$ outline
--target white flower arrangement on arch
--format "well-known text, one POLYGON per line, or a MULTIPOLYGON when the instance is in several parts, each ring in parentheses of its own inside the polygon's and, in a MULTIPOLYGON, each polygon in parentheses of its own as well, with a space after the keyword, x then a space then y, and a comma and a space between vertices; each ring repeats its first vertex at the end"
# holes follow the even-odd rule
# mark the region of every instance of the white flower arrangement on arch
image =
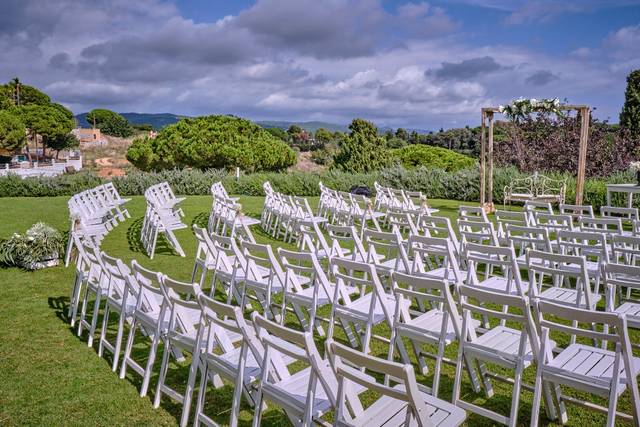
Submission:
POLYGON ((635 162, 630 162, 629 166, 629 170, 633 173, 638 174, 636 173, 640 172, 640 161, 633 161, 635 162))
POLYGON ((497 110, 513 121, 519 121, 532 113, 553 113, 560 117, 563 116, 561 108, 560 108, 562 104, 558 98, 551 98, 538 100, 534 98, 528 99, 520 97, 520 98, 514 100, 508 105, 500 105, 497 110))

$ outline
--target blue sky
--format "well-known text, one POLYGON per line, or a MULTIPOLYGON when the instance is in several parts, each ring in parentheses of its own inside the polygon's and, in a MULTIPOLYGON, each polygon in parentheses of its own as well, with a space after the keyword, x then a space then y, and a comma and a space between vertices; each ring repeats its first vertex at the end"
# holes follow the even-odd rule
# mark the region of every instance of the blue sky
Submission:
POLYGON ((25 82, 39 86, 77 113, 101 106, 123 112, 168 112, 193 115, 230 113, 258 120, 321 120, 345 124, 355 117, 367 118, 382 126, 434 129, 477 124, 481 106, 502 104, 518 97, 555 97, 594 106, 598 117, 616 122, 624 97, 625 77, 631 70, 640 68, 640 0, 434 0, 430 1, 378 0, 260 0, 256 1, 166 0, 59 0, 44 2, 36 0, 5 0, 0 25, 0 81, 18 76, 25 82))

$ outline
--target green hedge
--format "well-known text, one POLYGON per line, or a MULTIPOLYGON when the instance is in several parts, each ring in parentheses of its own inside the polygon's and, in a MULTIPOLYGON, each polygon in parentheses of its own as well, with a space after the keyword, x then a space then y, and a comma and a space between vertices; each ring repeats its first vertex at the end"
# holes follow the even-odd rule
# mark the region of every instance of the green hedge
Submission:
POLYGON ((472 168, 476 164, 476 160, 470 157, 445 148, 425 145, 421 145, 413 144, 398 149, 392 150, 392 156, 402 164, 405 168, 410 168, 422 166, 426 167, 443 169, 447 171, 456 171, 467 168, 472 168))
MULTIPOLYGON (((299 172, 277 173, 260 173, 241 175, 239 180, 222 170, 167 170, 159 172, 134 172, 124 177, 114 177, 112 181, 123 196, 143 194, 145 189, 156 183, 167 181, 178 195, 209 195, 210 184, 221 179, 225 187, 230 193, 256 196, 263 195, 262 184, 269 180, 277 191, 304 196, 319 196, 319 181, 334 189, 348 191, 353 185, 365 185, 371 188, 376 180, 382 185, 424 192, 427 197, 465 201, 479 201, 479 173, 477 168, 464 169, 454 172, 420 167, 412 169, 393 167, 378 172, 357 174, 333 171, 320 174, 299 172)), ((30 178, 22 179, 14 175, 0 177, 0 197, 33 196, 68 196, 99 184, 104 180, 88 172, 48 178, 30 178)), ((610 176, 607 180, 587 179, 585 186, 584 202, 598 207, 606 204, 606 183, 636 182, 632 173, 620 173, 610 176)), ((526 177, 514 168, 497 168, 494 174, 494 203, 502 204, 504 187, 514 179, 526 177)), ((568 175, 555 173, 548 176, 557 179, 567 179, 567 203, 575 201, 575 178, 568 175)), ((616 195, 613 200, 616 205, 624 205, 622 195, 616 195)))

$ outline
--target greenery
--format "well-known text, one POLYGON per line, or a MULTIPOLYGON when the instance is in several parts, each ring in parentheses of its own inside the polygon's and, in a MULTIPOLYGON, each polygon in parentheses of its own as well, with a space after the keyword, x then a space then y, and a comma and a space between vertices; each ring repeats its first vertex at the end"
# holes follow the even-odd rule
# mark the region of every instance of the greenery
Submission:
POLYGON ((11 151, 20 150, 27 142, 25 131, 26 130, 24 124, 17 115, 12 114, 8 111, 0 110, 0 149, 11 151))
POLYGON ((106 109, 95 109, 86 114, 86 119, 90 125, 94 125, 101 130, 103 134, 119 137, 130 137, 133 133, 133 129, 129 122, 124 117, 117 113, 106 109))
POLYGON ((43 148, 43 154, 46 147, 52 142, 69 134, 75 126, 73 115, 70 111, 60 104, 51 103, 46 105, 29 104, 23 106, 15 107, 14 111, 20 116, 24 124, 31 134, 32 140, 37 141, 37 136, 41 137, 43 148))
POLYGON ((511 120, 515 122, 519 122, 532 113, 542 113, 547 114, 552 113, 560 117, 562 116, 562 112, 560 109, 561 104, 558 98, 538 100, 534 98, 530 99, 521 98, 511 101, 511 104, 503 106, 501 105, 498 110, 511 120))
POLYGON ((137 167, 143 170, 156 170, 187 167, 191 167, 204 170, 210 168, 221 168, 232 169, 239 166, 243 171, 265 171, 282 170, 294 164, 296 160, 295 152, 281 141, 259 126, 248 120, 230 116, 208 116, 182 120, 161 130, 155 138, 136 138, 127 153, 127 159, 137 167))
MULTIPOLYGON (((0 386, 0 419, 3 425, 103 425, 107 419, 111 425, 177 425, 181 412, 181 405, 165 398, 158 409, 152 407, 153 393, 157 380, 157 363, 152 377, 149 397, 140 398, 138 394, 141 378, 130 369, 125 380, 120 380, 110 369, 111 356, 107 351, 102 359, 96 355, 97 342, 92 349, 86 346, 86 332, 80 339, 69 327, 67 315, 70 288, 74 280, 75 268, 57 267, 31 272, 15 268, 0 269, 0 301, 10 301, 0 312, 0 321, 11 326, 0 329, 0 371, 4 374, 0 386)), ((146 268, 162 272, 178 280, 190 281, 196 242, 192 229, 179 230, 175 233, 188 254, 185 258, 177 257, 162 240, 153 261, 144 255, 136 238, 145 208, 144 197, 135 197, 127 205, 132 217, 109 233, 100 247, 108 254, 120 258, 126 263, 135 258, 146 268)), ((45 214, 50 224, 59 230, 67 227, 67 197, 54 198, 0 198, 0 210, 14 212, 0 223, 0 237, 9 238, 14 230, 25 229, 45 214)), ((495 397, 488 400, 471 392, 469 382, 465 378, 462 391, 463 398, 493 410, 508 414, 512 385, 493 382, 495 397)), ((224 388, 208 390, 204 411, 220 424, 227 425, 233 388, 227 384, 224 388)), ((211 205, 210 196, 190 196, 182 203, 188 224, 205 222, 211 205)), ((569 425, 604 425, 607 416, 568 404, 569 425)), ((182 391, 188 375, 190 358, 183 363, 170 362, 167 382, 172 387, 182 391)), ((263 425, 268 427, 290 425, 280 408, 270 404, 263 417, 263 425)), ((438 214, 454 220, 457 216, 458 202, 432 199, 429 204, 439 210, 438 214)), ((440 398, 450 399, 453 384, 454 368, 444 363, 441 381, 440 398)), ((240 197, 243 213, 258 218, 264 201, 259 197, 240 197)), ((521 402, 518 425, 525 425, 530 421, 532 393, 524 392, 521 402)), ((259 243, 269 243, 296 250, 293 245, 273 240, 254 227, 254 234, 259 243)), ((372 354, 386 358, 388 346, 374 338, 371 348, 372 354)), ((240 425, 250 425, 253 413, 244 401, 240 413, 240 425)), ((470 413, 466 425, 489 426, 493 422, 470 413)), ((134 347, 134 355, 142 359, 149 349, 143 338, 134 347)), ((113 341, 117 328, 117 318, 113 315, 107 329, 107 338, 113 341)), ((524 381, 532 385, 535 378, 535 369, 527 368, 524 373, 524 381)), ((417 378, 421 383, 431 384, 433 364, 429 364, 430 372, 417 378)), ((628 393, 620 399, 620 410, 630 412, 628 393)), ((390 336, 386 326, 378 326, 372 331, 376 334, 390 336)), ((446 349, 446 356, 455 359, 458 348, 454 345, 446 349)), ((590 399, 594 397, 564 389, 568 395, 590 399)), ((289 316, 285 323, 293 328, 299 324, 289 316)), ((556 426, 546 420, 542 410, 541 425, 556 426)), ((341 330, 336 328, 336 339, 345 340, 341 330)), ((631 329, 632 340, 638 343, 638 332, 631 329)), ((313 209, 317 204, 317 198, 310 198, 313 209)), ((318 339, 319 350, 323 352, 322 340, 318 339)), ((328 317, 326 310, 318 314, 328 317)), ((160 347, 157 362, 163 353, 160 347)))
POLYGON ((443 169, 447 171, 455 171, 472 167, 476 164, 476 160, 472 158, 441 147, 434 147, 423 145, 411 145, 391 151, 391 155, 407 168, 412 168, 418 166, 422 166, 443 169))
MULTIPOLYGON (((238 194, 260 196, 264 195, 262 185, 268 179, 277 191, 302 196, 319 196, 319 181, 332 188, 347 191, 355 185, 365 185, 372 188, 375 181, 387 186, 423 191, 429 198, 446 199, 471 202, 479 200, 479 172, 477 167, 448 172, 442 169, 419 166, 411 169, 396 166, 372 172, 353 174, 333 169, 322 173, 295 172, 279 173, 270 172, 242 174, 238 180, 224 170, 165 170, 157 172, 132 172, 125 176, 111 178, 121 195, 142 195, 145 189, 154 184, 167 181, 178 194, 195 195, 209 195, 211 182, 222 181, 228 191, 238 194)), ((40 197, 69 196, 80 191, 97 186, 106 180, 84 170, 78 173, 52 177, 31 177, 24 179, 14 175, 0 177, 0 197, 40 197)), ((593 204, 596 209, 606 204, 606 183, 635 182, 635 174, 626 170, 613 174, 605 179, 599 178, 588 178, 585 183, 584 203, 593 204)), ((494 190, 493 199, 495 203, 502 203, 504 187, 514 179, 529 176, 514 167, 500 167, 494 169, 494 190)), ((567 203, 575 202, 575 177, 568 173, 544 172, 549 177, 567 180, 567 203)), ((613 202, 617 205, 625 205, 621 195, 614 194, 613 202)), ((636 198, 634 204, 640 208, 640 199, 636 198)))
POLYGON ((635 70, 630 73, 627 78, 627 87, 625 93, 625 101, 619 118, 620 126, 629 130, 633 136, 640 137, 640 70, 635 70))
POLYGON ((37 269, 39 263, 59 258, 62 253, 64 247, 63 238, 60 232, 48 225, 42 222, 38 222, 31 227, 25 234, 19 234, 15 233, 7 240, 0 243, 0 263, 9 266, 16 266, 31 269, 37 269))
POLYGON ((343 138, 339 143, 339 150, 335 156, 333 166, 338 169, 348 172, 369 172, 378 170, 388 165, 390 160, 389 152, 386 148, 386 141, 378 135, 378 130, 372 123, 362 119, 354 119, 349 127, 350 133, 343 138))

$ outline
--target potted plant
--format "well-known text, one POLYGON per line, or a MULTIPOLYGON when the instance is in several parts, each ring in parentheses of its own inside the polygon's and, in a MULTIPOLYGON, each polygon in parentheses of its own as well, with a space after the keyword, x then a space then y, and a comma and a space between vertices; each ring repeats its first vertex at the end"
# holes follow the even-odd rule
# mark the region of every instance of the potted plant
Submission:
POLYGON ((634 173, 636 176, 637 186, 640 186, 640 161, 634 161, 636 162, 631 162, 629 166, 630 171, 634 173))
POLYGON ((0 244, 0 260, 4 265, 16 266, 31 270, 35 270, 54 266, 59 264, 60 254, 64 246, 63 237, 60 232, 43 222, 35 223, 25 234, 14 233, 11 238, 5 241, 0 244))

